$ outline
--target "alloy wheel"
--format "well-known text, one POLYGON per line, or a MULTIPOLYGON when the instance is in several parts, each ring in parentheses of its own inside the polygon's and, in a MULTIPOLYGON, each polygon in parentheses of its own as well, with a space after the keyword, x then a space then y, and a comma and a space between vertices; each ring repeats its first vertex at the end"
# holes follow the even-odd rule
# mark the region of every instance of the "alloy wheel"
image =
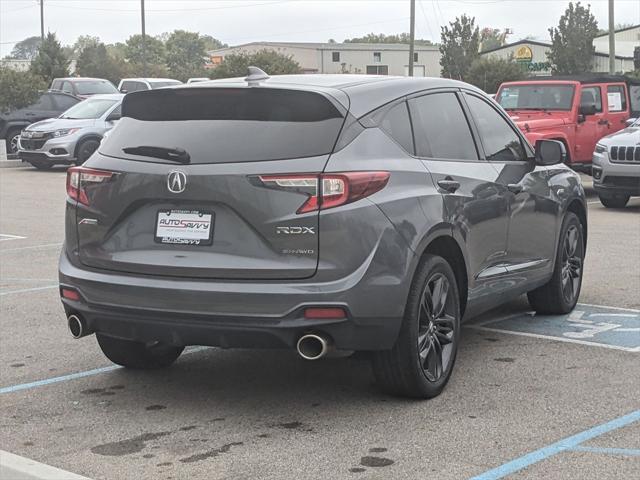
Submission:
POLYGON ((425 377, 431 382, 435 382, 441 379, 447 371, 451 362, 456 339, 455 334, 455 300, 452 294, 453 290, 447 278, 441 273, 436 273, 428 279, 422 295, 419 309, 418 350, 418 357, 425 377))
POLYGON ((9 152, 7 153, 17 153, 18 149, 18 141, 20 134, 21 133, 17 133, 10 138, 9 145, 9 152))
POLYGON ((580 241, 580 234, 577 226, 571 225, 566 233, 563 245, 562 258, 562 292, 564 297, 567 302, 572 303, 577 295, 580 283, 580 279, 582 274, 582 259, 580 241))

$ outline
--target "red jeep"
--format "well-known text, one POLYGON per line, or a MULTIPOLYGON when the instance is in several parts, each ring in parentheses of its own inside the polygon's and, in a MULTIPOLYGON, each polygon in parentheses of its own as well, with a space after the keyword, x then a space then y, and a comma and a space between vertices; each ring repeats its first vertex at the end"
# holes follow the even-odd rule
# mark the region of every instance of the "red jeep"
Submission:
POLYGON ((640 81, 621 76, 594 76, 538 78, 524 81, 502 83, 496 95, 496 101, 505 109, 525 135, 533 146, 539 139, 553 139, 563 141, 567 150, 567 163, 576 170, 589 171, 593 152, 598 140, 625 127, 629 119, 639 116, 640 104, 640 81))

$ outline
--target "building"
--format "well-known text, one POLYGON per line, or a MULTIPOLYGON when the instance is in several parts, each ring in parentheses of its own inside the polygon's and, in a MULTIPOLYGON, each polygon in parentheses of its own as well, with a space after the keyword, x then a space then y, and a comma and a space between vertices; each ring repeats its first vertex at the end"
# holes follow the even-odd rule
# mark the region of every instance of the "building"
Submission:
MULTIPOLYGON (((506 59, 512 58, 517 62, 521 63, 526 70, 532 75, 551 75, 551 65, 547 58, 546 53, 550 51, 551 47, 550 43, 531 40, 521 40, 516 42, 508 44, 483 52, 482 55, 493 56, 506 59)), ((600 51, 596 46, 596 51, 593 56, 593 65, 592 72, 609 72, 609 55, 600 51)), ((615 55, 615 68, 617 73, 624 73, 634 70, 633 56, 615 55)))
MULTIPOLYGON (((284 55, 290 56, 299 63, 304 73, 323 73, 327 74, 342 73, 348 73, 390 75, 408 75, 409 44, 336 43, 265 42, 254 42, 237 46, 220 49, 209 52, 212 67, 222 62, 225 56, 229 54, 245 53, 252 54, 264 49, 273 50, 284 55)), ((440 76, 440 53, 437 46, 416 45, 414 52, 414 76, 440 76)))
POLYGON ((4 59, 0 59, 0 68, 7 68, 16 71, 23 72, 28 70, 30 66, 31 62, 30 60, 16 59, 10 59, 6 58, 4 59))
MULTIPOLYGON (((633 26, 621 29, 615 31, 615 54, 626 57, 633 57, 635 48, 640 46, 640 25, 633 26)), ((597 52, 609 53, 609 37, 607 33, 606 33, 596 37, 593 42, 597 52)))

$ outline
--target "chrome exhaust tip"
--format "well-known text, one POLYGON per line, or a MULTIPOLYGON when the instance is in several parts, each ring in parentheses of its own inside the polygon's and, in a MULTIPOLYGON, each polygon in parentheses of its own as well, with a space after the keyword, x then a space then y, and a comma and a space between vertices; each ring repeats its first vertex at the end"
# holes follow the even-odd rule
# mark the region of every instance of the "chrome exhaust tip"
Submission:
POLYGON ((86 327, 85 323, 77 314, 73 314, 68 316, 68 327, 71 334, 73 338, 78 339, 89 334, 86 327))
POLYGON ((304 360, 316 360, 320 359, 326 355, 329 349, 329 342, 325 337, 314 334, 305 334, 299 338, 296 346, 297 352, 304 360))

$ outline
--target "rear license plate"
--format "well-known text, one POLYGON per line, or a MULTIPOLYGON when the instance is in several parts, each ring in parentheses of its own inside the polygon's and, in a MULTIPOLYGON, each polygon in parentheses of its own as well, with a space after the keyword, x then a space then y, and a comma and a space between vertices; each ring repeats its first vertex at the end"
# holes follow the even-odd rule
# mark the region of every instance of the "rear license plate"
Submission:
POLYGON ((160 210, 157 215, 155 234, 155 241, 159 243, 170 244, 202 245, 212 245, 213 229, 214 214, 209 212, 203 212, 195 210, 160 210))

